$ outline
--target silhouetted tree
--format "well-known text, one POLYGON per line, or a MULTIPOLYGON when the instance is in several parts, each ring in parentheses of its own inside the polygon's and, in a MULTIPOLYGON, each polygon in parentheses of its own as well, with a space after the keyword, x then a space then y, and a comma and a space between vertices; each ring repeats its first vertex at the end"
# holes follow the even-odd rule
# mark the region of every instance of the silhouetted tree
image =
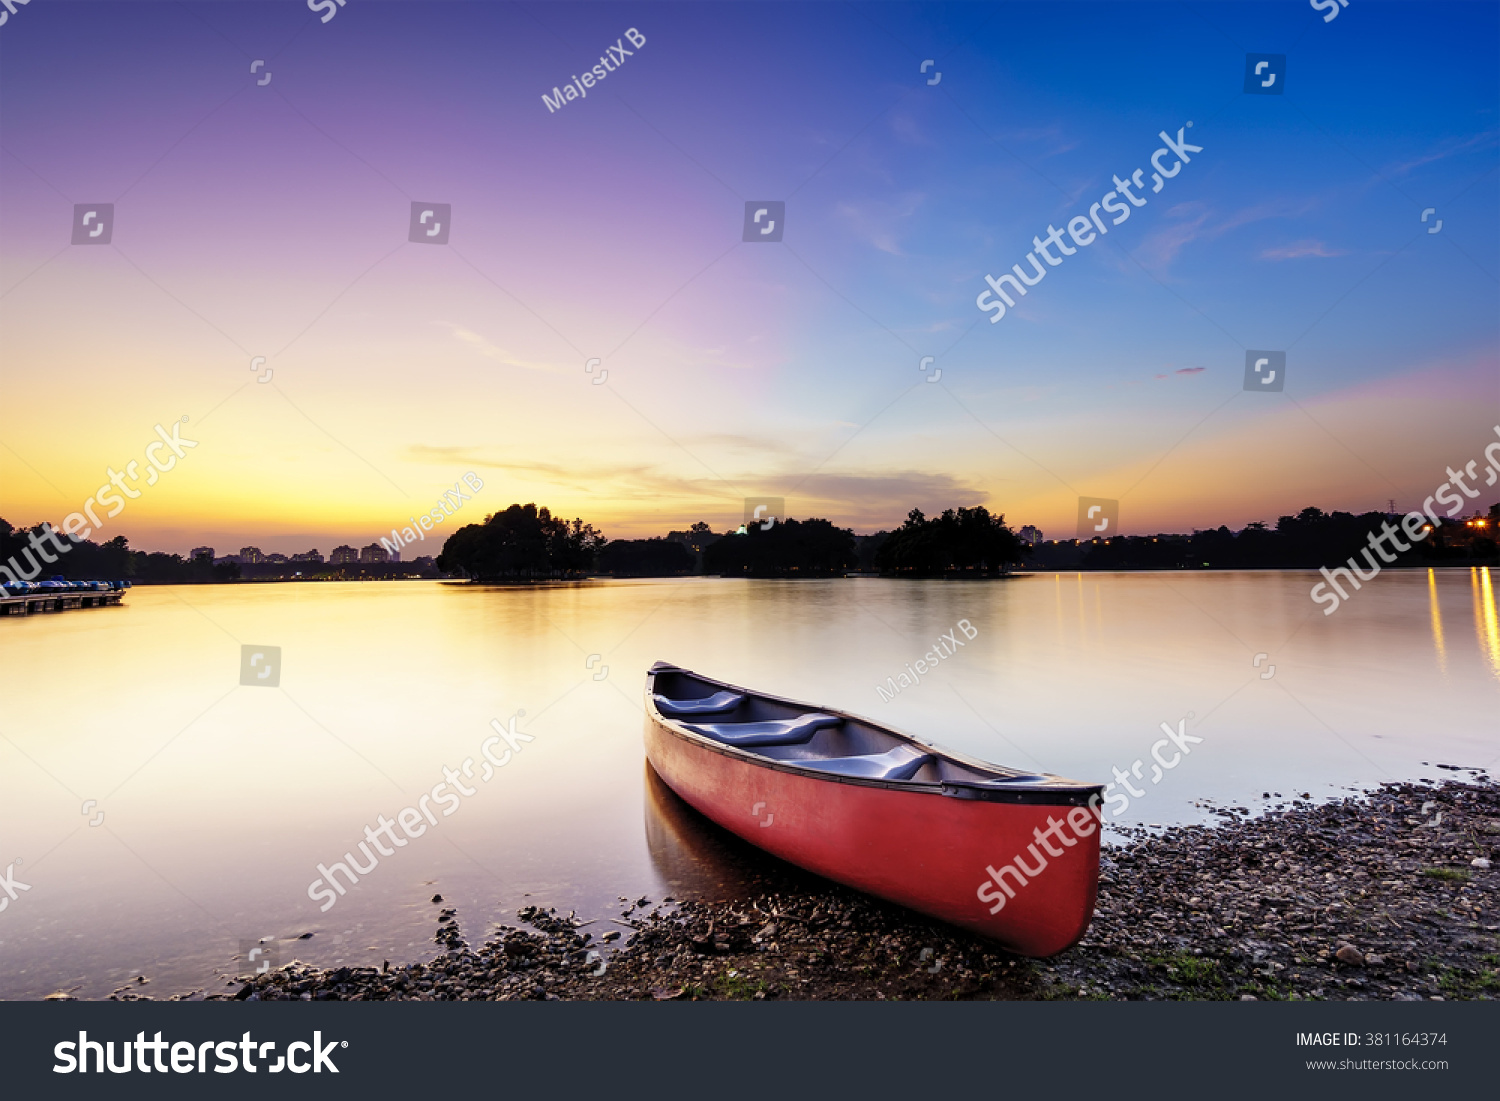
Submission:
POLYGON ((760 577, 787 576, 837 576, 857 562, 853 530, 836 527, 827 519, 788 520, 776 521, 768 530, 752 523, 744 533, 730 533, 704 549, 704 569, 706 573, 760 577))
POLYGON ((913 509, 904 524, 885 539, 875 554, 874 561, 882 573, 921 576, 941 575, 951 571, 1005 572, 1029 553, 1029 548, 1005 525, 1003 515, 993 516, 982 505, 971 508, 947 509, 937 518, 928 521, 920 509, 913 509))
POLYGON ((658 538, 637 540, 614 540, 606 543, 599 553, 597 567, 600 572, 618 576, 670 576, 694 573, 697 563, 696 555, 684 543, 658 538))
POLYGON ((447 539, 436 563, 441 571, 460 571, 475 579, 529 578, 575 575, 592 568, 598 551, 605 541, 599 530, 577 518, 570 522, 553 516, 545 506, 514 504, 502 512, 487 516, 482 524, 465 525, 447 539))

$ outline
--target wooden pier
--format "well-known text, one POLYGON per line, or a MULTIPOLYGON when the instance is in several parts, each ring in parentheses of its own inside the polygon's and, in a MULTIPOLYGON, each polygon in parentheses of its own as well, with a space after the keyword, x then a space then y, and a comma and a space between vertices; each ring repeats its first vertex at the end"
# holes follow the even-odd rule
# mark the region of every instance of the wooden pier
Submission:
POLYGON ((78 608, 117 606, 121 604, 127 590, 77 591, 37 591, 15 594, 0 589, 0 616, 10 616, 52 613, 78 608))

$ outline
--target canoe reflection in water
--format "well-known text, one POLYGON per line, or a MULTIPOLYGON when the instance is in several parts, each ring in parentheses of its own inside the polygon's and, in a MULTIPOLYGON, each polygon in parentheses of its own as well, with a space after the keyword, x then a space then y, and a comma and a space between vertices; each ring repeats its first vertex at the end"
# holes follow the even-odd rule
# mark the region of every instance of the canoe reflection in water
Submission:
POLYGON ((826 882, 767 854, 709 820, 685 802, 645 763, 644 827, 647 844, 653 866, 673 897, 720 901, 748 899, 767 892, 810 889, 826 882))

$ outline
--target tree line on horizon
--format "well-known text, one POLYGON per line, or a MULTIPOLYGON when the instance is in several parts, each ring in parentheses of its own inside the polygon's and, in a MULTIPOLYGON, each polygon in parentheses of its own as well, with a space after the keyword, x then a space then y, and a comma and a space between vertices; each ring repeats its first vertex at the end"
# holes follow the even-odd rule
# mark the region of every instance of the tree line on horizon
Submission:
POLYGON ((531 503, 515 505, 452 533, 436 562, 441 570, 483 580, 579 577, 591 571, 621 576, 677 576, 698 573, 751 577, 827 577, 870 566, 894 576, 940 576, 953 572, 1003 573, 1023 559, 1030 549, 1005 525, 1003 516, 992 515, 983 507, 949 509, 930 519, 914 508, 900 529, 862 538, 824 518, 780 519, 765 525, 754 523, 720 534, 700 520, 681 538, 609 540, 580 517, 568 522, 531 503))
MULTIPOLYGON (((609 540, 580 518, 567 523, 530 504, 518 505, 452 535, 437 562, 443 570, 480 578, 583 576, 590 572, 639 577, 703 574, 749 577, 829 577, 857 569, 894 577, 1001 576, 1031 558, 1037 566, 1077 569, 1315 568, 1345 560, 1390 518, 1379 511, 1359 515, 1310 507, 1278 519, 1274 528, 1257 521, 1234 533, 1226 526, 1191 533, 1117 537, 1094 541, 1058 541, 1043 547, 1027 546, 1005 522, 1004 514, 992 514, 983 506, 950 508, 931 518, 914 508, 899 528, 864 537, 823 518, 777 520, 768 526, 754 523, 719 534, 701 520, 680 537, 609 540)), ((1400 557, 1402 564, 1422 560, 1496 556, 1495 541, 1451 520, 1400 557)), ((1489 513, 1500 524, 1499 503, 1489 513)))
MULTIPOLYGON (((1313 569, 1338 564, 1367 547, 1370 535, 1380 535, 1382 522, 1400 530, 1399 518, 1378 510, 1359 514, 1308 507, 1293 515, 1280 516, 1274 528, 1256 521, 1235 533, 1226 526, 1185 534, 1161 534, 1154 536, 1120 536, 1078 545, 1083 552, 1076 568, 1092 570, 1213 568, 1218 569, 1313 569)), ((1448 520, 1404 552, 1396 552, 1394 566, 1455 559, 1491 559, 1496 556, 1495 527, 1500 521, 1500 505, 1491 505, 1486 529, 1469 529, 1464 521, 1448 520)), ((1045 566, 1050 556, 1045 549, 1039 556, 1045 566)))
MULTIPOLYGON (((1313 506, 1279 518, 1274 527, 1257 521, 1235 532, 1224 526, 1183 534, 1160 534, 1026 546, 999 515, 981 506, 948 509, 931 518, 913 508, 900 528, 863 537, 824 518, 779 520, 718 533, 701 520, 679 538, 608 539, 590 523, 553 516, 547 507, 515 504, 450 534, 435 562, 441 572, 481 580, 534 580, 584 577, 591 573, 639 577, 708 574, 747 577, 828 577, 859 569, 896 577, 1003 575, 1029 558, 1042 569, 1313 569, 1341 562, 1360 551, 1391 517, 1385 513, 1324 512, 1313 506)), ((34 548, 30 536, 44 533, 42 524, 20 529, 0 518, 0 560, 34 581, 59 576, 72 580, 131 580, 148 583, 203 583, 239 580, 242 572, 233 562, 215 566, 209 558, 132 550, 123 534, 101 543, 58 535, 68 552, 51 551, 52 563, 34 548)), ((1496 559, 1500 505, 1491 505, 1485 529, 1469 528, 1464 521, 1445 520, 1427 538, 1398 554, 1396 566, 1435 561, 1496 559)))

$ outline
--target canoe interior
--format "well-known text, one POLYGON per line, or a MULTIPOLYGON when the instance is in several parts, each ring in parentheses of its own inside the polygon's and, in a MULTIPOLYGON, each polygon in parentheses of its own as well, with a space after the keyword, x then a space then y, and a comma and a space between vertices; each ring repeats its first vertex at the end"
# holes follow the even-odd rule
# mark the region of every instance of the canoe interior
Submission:
POLYGON ((825 778, 846 782, 867 782, 916 788, 955 785, 979 785, 979 789, 1026 788, 1069 788, 1084 792, 1098 791, 1098 785, 1083 785, 1059 777, 980 763, 861 718, 830 709, 817 708, 740 688, 662 663, 653 669, 653 689, 663 722, 682 725, 695 734, 715 741, 714 731, 731 731, 737 725, 792 720, 809 715, 834 716, 838 722, 818 728, 808 740, 795 744, 732 746, 730 751, 794 766, 805 763, 811 772, 819 762, 837 762, 841 759, 877 757, 902 747, 920 751, 928 759, 911 775, 863 780, 829 773, 825 778), (672 702, 707 700, 728 689, 741 697, 731 708, 700 715, 675 715, 670 712, 672 702))

